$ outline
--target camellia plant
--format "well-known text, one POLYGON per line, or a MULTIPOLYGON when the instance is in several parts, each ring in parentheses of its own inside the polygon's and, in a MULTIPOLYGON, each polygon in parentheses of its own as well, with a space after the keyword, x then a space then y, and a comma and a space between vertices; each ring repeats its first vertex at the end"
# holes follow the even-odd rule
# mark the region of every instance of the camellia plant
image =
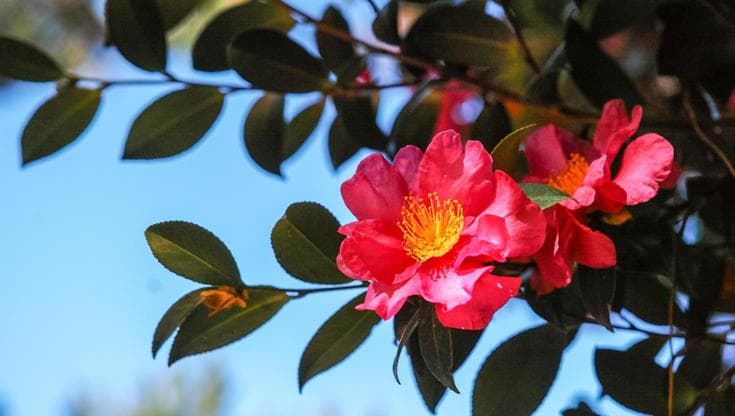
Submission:
MULTIPOLYGON (((547 323, 510 337, 489 355, 477 373, 472 394, 473 415, 526 415, 535 412, 555 380, 565 349, 591 325, 645 337, 625 350, 597 348, 592 359, 603 393, 628 409, 652 415, 735 415, 735 364, 726 347, 735 344, 735 127, 735 10, 732 2, 683 0, 386 1, 365 1, 373 10, 372 33, 354 35, 344 14, 333 4, 320 16, 308 15, 295 1, 257 0, 217 6, 191 46, 192 67, 203 76, 194 80, 175 76, 168 62, 167 32, 187 29, 192 13, 213 6, 206 1, 107 0, 105 6, 106 44, 150 76, 138 79, 110 79, 65 69, 38 48, 14 38, 0 36, 0 75, 17 80, 58 83, 57 93, 32 115, 21 137, 23 164, 33 164, 72 143, 93 119, 108 88, 147 84, 170 84, 182 87, 153 101, 131 124, 122 159, 159 159, 181 154, 199 142, 218 118, 228 97, 247 90, 264 92, 248 112, 242 134, 247 155, 268 174, 280 175, 280 167, 307 141, 329 105, 336 110, 329 131, 328 150, 335 170, 365 147, 373 150, 338 190, 355 221, 341 225, 321 204, 294 202, 272 229, 271 242, 275 256, 288 274, 312 287, 288 289, 242 281, 235 259, 223 242, 203 227, 182 220, 152 224, 144 234, 153 255, 169 271, 204 285, 173 302, 154 330, 153 355, 175 334, 168 363, 225 346, 256 331, 291 301, 322 292, 352 290, 358 295, 335 311, 306 345, 298 369, 298 387, 347 358, 382 320, 393 320, 397 350, 392 368, 397 381, 399 359, 406 349, 420 393, 432 413, 448 389, 459 392, 453 376, 474 348, 495 313, 514 297, 524 302, 547 323), (411 97, 397 108, 389 132, 376 122, 376 114, 387 105, 382 93, 388 89, 404 89, 411 97), (312 92, 317 98, 289 121, 284 118, 285 103, 295 94, 312 92), (243 81, 225 85, 207 74, 233 70, 243 81), (289 34, 296 25, 314 28, 315 39, 296 39, 289 34), (318 56, 301 44, 313 40, 318 56), (655 359, 666 350, 665 366, 655 359)), ((593 407, 581 402, 576 408, 558 409, 566 415, 594 415, 593 407)))

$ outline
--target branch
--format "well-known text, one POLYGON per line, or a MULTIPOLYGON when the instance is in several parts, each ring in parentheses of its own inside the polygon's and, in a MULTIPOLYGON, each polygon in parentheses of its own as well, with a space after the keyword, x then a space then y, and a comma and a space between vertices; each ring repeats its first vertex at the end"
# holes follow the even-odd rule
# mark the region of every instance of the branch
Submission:
POLYGON ((691 125, 696 135, 710 150, 716 157, 720 159, 727 169, 732 177, 735 179, 735 168, 729 160, 727 156, 722 149, 719 148, 706 134, 702 129, 698 121, 694 110, 691 104, 688 89, 684 94, 683 107, 691 125))
POLYGON ((540 75, 541 71, 540 67, 533 57, 529 48, 522 34, 520 24, 514 11, 510 5, 510 0, 503 0, 501 1, 504 12, 514 31, 516 38, 523 52, 524 58, 533 71, 538 75, 540 75))
POLYGON ((360 283, 359 285, 341 286, 335 286, 319 288, 305 289, 278 288, 276 288, 290 294, 290 299, 296 299, 304 297, 310 294, 317 293, 337 291, 355 289, 363 288, 367 287, 367 283, 360 283))
POLYGON ((367 0, 367 1, 375 13, 378 14, 380 11, 380 9, 374 1, 375 0, 367 0))

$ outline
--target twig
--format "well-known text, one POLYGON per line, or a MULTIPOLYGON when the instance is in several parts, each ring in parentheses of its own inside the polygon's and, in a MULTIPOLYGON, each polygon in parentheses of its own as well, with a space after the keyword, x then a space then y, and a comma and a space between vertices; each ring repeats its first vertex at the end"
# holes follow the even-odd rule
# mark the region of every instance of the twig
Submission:
POLYGON ((367 1, 375 13, 378 14, 380 11, 380 9, 374 1, 375 0, 367 0, 367 1))
POLYGON ((531 68, 537 75, 541 75, 541 69, 540 67, 533 57, 529 47, 522 34, 520 24, 515 13, 510 4, 510 0, 502 0, 502 6, 506 16, 512 27, 518 42, 522 50, 525 60, 531 68))
POLYGON ((735 168, 726 155, 706 134, 702 129, 698 121, 694 110, 691 104, 688 91, 685 91, 684 95, 683 106, 692 128, 697 136, 710 150, 716 157, 720 159, 727 169, 732 177, 735 178, 735 168))
POLYGON ((306 296, 310 294, 317 293, 337 291, 355 289, 364 288, 368 285, 364 283, 360 283, 359 285, 339 286, 334 286, 322 288, 302 289, 282 288, 278 288, 278 289, 288 293, 291 293, 290 297, 293 299, 301 298, 306 296))

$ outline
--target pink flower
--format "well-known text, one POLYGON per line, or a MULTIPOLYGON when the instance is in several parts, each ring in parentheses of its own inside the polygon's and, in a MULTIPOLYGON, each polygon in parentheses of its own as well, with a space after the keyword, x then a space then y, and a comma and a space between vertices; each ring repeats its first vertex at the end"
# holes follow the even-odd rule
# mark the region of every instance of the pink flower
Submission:
POLYGON ((373 310, 384 319, 390 319, 399 311, 408 297, 417 295, 434 304, 439 319, 445 326, 466 329, 483 329, 494 313, 516 294, 521 283, 519 278, 493 275, 494 263, 503 263, 509 258, 531 256, 542 246, 545 233, 545 219, 540 209, 528 199, 511 177, 501 171, 492 171, 492 158, 478 141, 468 141, 464 146, 458 133, 449 129, 435 135, 425 153, 413 145, 401 148, 391 165, 381 154, 370 155, 361 162, 354 176, 341 185, 345 204, 358 220, 340 228, 339 232, 347 237, 342 243, 336 262, 341 271, 352 278, 370 282, 366 299, 357 309, 373 310))
POLYGON ((463 137, 468 137, 474 120, 468 120, 462 112, 462 106, 467 102, 476 98, 477 94, 472 90, 462 88, 460 83, 454 81, 447 84, 441 93, 441 98, 437 118, 434 129, 434 134, 446 130, 456 130, 463 137))
POLYGON ((635 106, 630 118, 621 100, 612 100, 605 104, 591 143, 575 137, 571 134, 551 124, 541 128, 527 139, 525 151, 531 173, 523 181, 544 183, 568 193, 572 198, 562 201, 559 206, 547 209, 547 235, 545 245, 535 257, 539 269, 531 282, 536 291, 542 294, 569 284, 575 262, 595 268, 613 267, 616 263, 615 246, 604 234, 593 231, 584 225, 585 214, 597 210, 612 214, 624 213, 624 207, 648 201, 655 196, 672 171, 674 152, 673 145, 656 133, 645 134, 630 142, 624 150, 619 168, 613 178, 612 166, 623 145, 638 129, 642 115, 641 106, 635 106))

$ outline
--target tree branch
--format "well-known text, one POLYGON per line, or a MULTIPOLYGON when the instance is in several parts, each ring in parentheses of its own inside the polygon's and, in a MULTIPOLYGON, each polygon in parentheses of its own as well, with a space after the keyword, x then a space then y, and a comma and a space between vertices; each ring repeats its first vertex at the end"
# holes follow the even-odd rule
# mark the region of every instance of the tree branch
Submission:
POLYGON ((706 134, 702 129, 697 119, 696 114, 691 104, 688 90, 684 92, 683 108, 696 135, 710 150, 716 157, 720 159, 727 169, 732 177, 735 179, 735 168, 728 158, 724 151, 717 146, 706 134))
POLYGON ((522 50, 525 60, 531 68, 537 75, 541 75, 541 69, 540 67, 533 57, 529 47, 522 34, 520 24, 515 13, 510 4, 510 0, 502 0, 501 3, 506 16, 512 27, 518 42, 522 50))

